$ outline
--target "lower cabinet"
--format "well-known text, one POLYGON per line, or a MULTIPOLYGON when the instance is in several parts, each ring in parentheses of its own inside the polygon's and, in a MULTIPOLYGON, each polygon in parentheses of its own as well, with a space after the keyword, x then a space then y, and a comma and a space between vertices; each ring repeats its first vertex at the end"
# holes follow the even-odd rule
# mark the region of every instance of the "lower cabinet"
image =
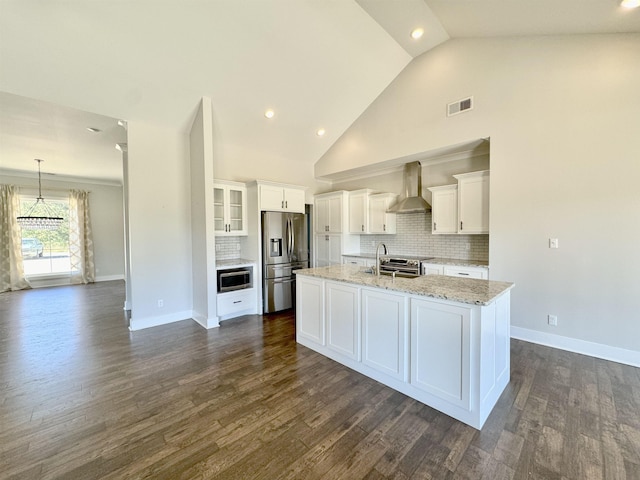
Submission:
POLYGON ((361 295, 362 311, 362 362, 375 370, 401 381, 408 381, 407 309, 405 296, 380 292, 376 290, 362 289, 361 295))
POLYGON ((489 275, 487 268, 479 267, 450 266, 445 266, 443 274, 449 276, 454 276, 470 278, 483 279, 488 279, 489 275))
POLYGON ((256 307, 256 293, 255 288, 247 289, 218 294, 216 299, 217 305, 217 315, 222 320, 233 318, 247 312, 255 313, 254 311, 256 307))
POLYGON ((510 367, 509 353, 510 297, 509 290, 488 305, 472 305, 366 286, 303 275, 297 275, 296 341, 307 347, 455 418, 475 428, 480 429, 509 381, 510 367))
POLYGON ((301 339, 305 339, 319 345, 325 345, 324 298, 324 280, 299 276, 296 279, 296 335, 299 343, 301 339), (302 313, 301 306, 304 306, 302 313))
POLYGON ((469 409, 470 366, 470 327, 471 313, 470 309, 411 298, 411 384, 419 389, 441 398, 452 404, 465 409, 469 409))
POLYGON ((332 350, 352 360, 360 361, 360 321, 359 298, 359 288, 336 282, 326 282, 325 291, 325 310, 327 330, 327 346, 332 350))

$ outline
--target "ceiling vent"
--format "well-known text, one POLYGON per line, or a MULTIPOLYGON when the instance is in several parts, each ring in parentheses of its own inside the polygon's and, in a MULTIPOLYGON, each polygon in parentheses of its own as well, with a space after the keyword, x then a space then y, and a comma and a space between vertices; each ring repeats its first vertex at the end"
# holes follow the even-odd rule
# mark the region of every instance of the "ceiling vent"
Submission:
POLYGON ((447 116, 452 116, 473 109, 473 96, 451 103, 447 105, 447 116))

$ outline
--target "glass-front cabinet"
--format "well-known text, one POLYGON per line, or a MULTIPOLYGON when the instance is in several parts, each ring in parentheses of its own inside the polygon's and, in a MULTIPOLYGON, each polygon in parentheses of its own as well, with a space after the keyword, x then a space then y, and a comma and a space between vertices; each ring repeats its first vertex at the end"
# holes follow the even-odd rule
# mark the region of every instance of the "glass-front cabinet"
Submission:
POLYGON ((242 183, 226 181, 218 181, 214 183, 214 224, 215 234, 221 236, 232 236, 247 235, 247 225, 246 186, 242 183))

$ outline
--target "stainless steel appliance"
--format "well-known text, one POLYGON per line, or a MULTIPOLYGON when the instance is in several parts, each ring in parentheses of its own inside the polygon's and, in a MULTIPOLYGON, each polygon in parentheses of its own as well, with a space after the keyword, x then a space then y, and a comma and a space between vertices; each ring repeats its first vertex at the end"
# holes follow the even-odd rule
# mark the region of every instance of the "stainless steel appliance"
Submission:
POLYGON ((239 267, 237 268, 221 269, 217 271, 217 279, 218 293, 220 293, 244 289, 253 287, 253 267, 239 267))
POLYGON ((384 256, 380 258, 380 274, 385 275, 394 275, 394 271, 396 277, 414 278, 421 274, 421 262, 428 260, 433 257, 392 256, 384 256))
POLYGON ((294 307, 295 293, 295 276, 292 271, 309 267, 309 258, 306 215, 299 213, 262 212, 262 246, 263 268, 263 313, 270 313, 294 307))

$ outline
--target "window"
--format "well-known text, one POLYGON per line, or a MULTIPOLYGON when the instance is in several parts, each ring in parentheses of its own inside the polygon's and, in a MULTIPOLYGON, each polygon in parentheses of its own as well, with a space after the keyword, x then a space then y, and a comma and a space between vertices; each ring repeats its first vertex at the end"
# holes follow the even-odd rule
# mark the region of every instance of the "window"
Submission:
MULTIPOLYGON (((69 202, 67 197, 53 197, 47 196, 45 201, 52 213, 64 218, 62 225, 56 230, 41 230, 21 229, 22 245, 22 252, 25 276, 39 276, 61 274, 67 274, 71 271, 70 263, 69 240, 69 202)), ((25 214, 36 200, 36 196, 20 195, 20 202, 21 214, 25 214)))

